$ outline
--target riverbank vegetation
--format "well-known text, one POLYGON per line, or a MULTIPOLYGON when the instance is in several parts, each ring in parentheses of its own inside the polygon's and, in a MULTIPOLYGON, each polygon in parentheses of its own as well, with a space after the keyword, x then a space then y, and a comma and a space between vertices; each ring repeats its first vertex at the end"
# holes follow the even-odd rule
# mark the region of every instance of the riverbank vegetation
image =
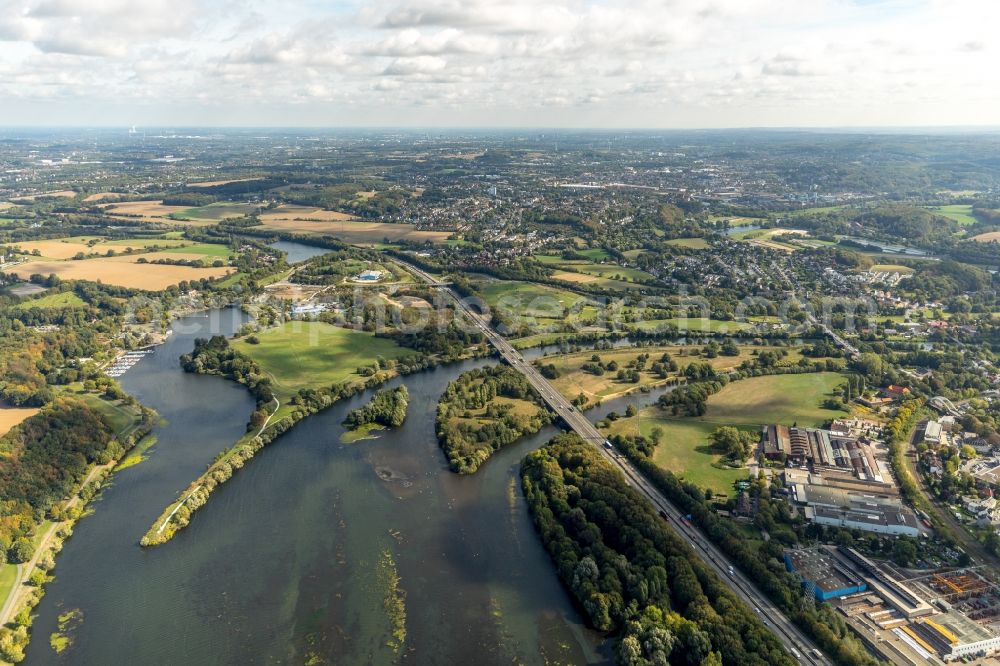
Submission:
POLYGON ((436 424, 437 437, 448 459, 452 471, 464 474, 473 473, 498 449, 515 441, 524 435, 536 432, 551 420, 550 414, 544 406, 542 400, 523 374, 506 364, 471 370, 463 373, 448 385, 438 404, 436 424))
MULTIPOLYGON (((206 503, 217 486, 225 482, 261 449, 307 416, 327 408, 341 400, 374 388, 394 377, 424 370, 450 358, 401 347, 391 340, 321 322, 291 321, 232 343, 222 336, 196 340, 192 353, 181 356, 181 364, 185 371, 223 376, 244 384, 258 401, 247 425, 247 433, 228 449, 220 453, 215 462, 186 488, 175 501, 166 507, 139 542, 143 547, 163 544, 189 523, 192 514, 206 503)), ((450 328, 444 327, 444 334, 438 329, 427 330, 427 336, 446 336, 450 328)))
POLYGON ((388 427, 398 427, 402 425, 406 417, 409 396, 408 389, 404 386, 400 386, 394 389, 376 392, 367 405, 350 411, 344 421, 344 425, 349 428, 354 428, 364 425, 374 423, 388 427))
POLYGON ((556 436, 548 445, 526 456, 521 469, 522 486, 535 524, 563 582, 585 612, 588 622, 598 631, 611 632, 616 636, 616 655, 619 665, 682 664, 693 666, 715 663, 758 665, 796 664, 765 626, 657 515, 652 505, 627 484, 594 447, 572 434, 556 436))

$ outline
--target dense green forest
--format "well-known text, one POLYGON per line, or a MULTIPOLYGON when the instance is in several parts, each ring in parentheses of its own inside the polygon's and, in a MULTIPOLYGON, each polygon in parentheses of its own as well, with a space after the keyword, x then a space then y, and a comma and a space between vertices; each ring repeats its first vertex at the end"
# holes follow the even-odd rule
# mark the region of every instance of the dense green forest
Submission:
MULTIPOLYGON (((124 443, 117 440, 114 432, 104 416, 80 401, 61 396, 40 412, 17 426, 0 439, 0 559, 6 552, 12 561, 24 561, 23 539, 57 502, 72 494, 86 475, 91 464, 102 464, 121 457, 133 440, 124 443)), ((147 415, 147 430, 151 425, 151 416, 147 415)))
POLYGON ((622 476, 605 461, 598 451, 575 435, 560 435, 525 458, 520 476, 534 522, 561 578, 596 629, 617 634, 617 663, 628 665, 667 664, 694 666, 713 664, 767 665, 795 663, 763 624, 657 515, 652 505, 627 484, 622 476))
POLYGON ((439 401, 436 425, 438 439, 448 458, 452 470, 464 474, 475 472, 497 449, 513 442, 525 435, 536 432, 552 418, 543 406, 540 397, 520 372, 505 365, 468 370, 450 383, 439 401), (521 402, 517 403, 501 401, 496 398, 505 398, 521 402), (527 404, 528 410, 521 409, 527 404))
POLYGON ((404 386, 400 386, 394 389, 378 391, 365 406, 354 409, 349 412, 343 422, 346 427, 351 429, 372 423, 390 427, 398 427, 402 425, 406 417, 409 397, 408 389, 404 386))

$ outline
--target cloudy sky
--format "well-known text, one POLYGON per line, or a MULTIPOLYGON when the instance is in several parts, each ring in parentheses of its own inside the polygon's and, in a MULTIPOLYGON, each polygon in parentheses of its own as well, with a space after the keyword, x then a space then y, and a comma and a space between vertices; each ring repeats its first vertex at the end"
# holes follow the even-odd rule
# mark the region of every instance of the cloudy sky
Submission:
POLYGON ((1000 2, 987 0, 167 0, 0 0, 0 125, 424 126, 677 127, 964 125, 1000 125, 1000 2))

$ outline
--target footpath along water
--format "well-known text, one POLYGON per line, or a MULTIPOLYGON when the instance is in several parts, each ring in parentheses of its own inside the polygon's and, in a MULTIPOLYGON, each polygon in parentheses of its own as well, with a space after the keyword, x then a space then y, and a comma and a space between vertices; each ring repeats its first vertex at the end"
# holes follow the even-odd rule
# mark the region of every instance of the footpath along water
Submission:
MULTIPOLYGON (((166 418, 149 460, 121 472, 64 548, 33 629, 27 664, 236 664, 473 663, 477 664, 610 663, 607 645, 584 626, 531 525, 517 477, 520 459, 557 432, 551 427, 499 452, 474 477, 451 474, 434 435, 435 403, 449 380, 486 360, 464 362, 395 380, 386 386, 407 384, 412 399, 405 426, 353 444, 340 443, 343 415, 369 397, 363 394, 308 419, 264 450, 219 491, 176 538, 159 548, 144 550, 136 543, 164 506, 242 432, 254 403, 241 386, 223 379, 183 373, 176 360, 200 335, 235 332, 244 318, 232 310, 176 321, 172 337, 123 377, 123 386, 166 418), (71 646, 58 656, 48 643, 62 613, 80 610, 83 620, 70 632, 71 646)), ((624 410, 625 400, 601 408, 624 410)))

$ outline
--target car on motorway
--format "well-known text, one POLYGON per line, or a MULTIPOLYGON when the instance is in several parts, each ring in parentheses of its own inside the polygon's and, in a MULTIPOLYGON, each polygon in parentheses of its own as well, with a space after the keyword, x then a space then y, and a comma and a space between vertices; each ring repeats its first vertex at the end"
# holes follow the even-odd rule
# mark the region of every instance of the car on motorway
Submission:
POLYGON ((612 450, 614 448, 613 447, 610 441, 606 439, 604 442, 604 448, 608 450, 612 450))
POLYGON ((667 520, 668 520, 668 516, 664 510, 659 510, 659 515, 662 519, 667 520))

